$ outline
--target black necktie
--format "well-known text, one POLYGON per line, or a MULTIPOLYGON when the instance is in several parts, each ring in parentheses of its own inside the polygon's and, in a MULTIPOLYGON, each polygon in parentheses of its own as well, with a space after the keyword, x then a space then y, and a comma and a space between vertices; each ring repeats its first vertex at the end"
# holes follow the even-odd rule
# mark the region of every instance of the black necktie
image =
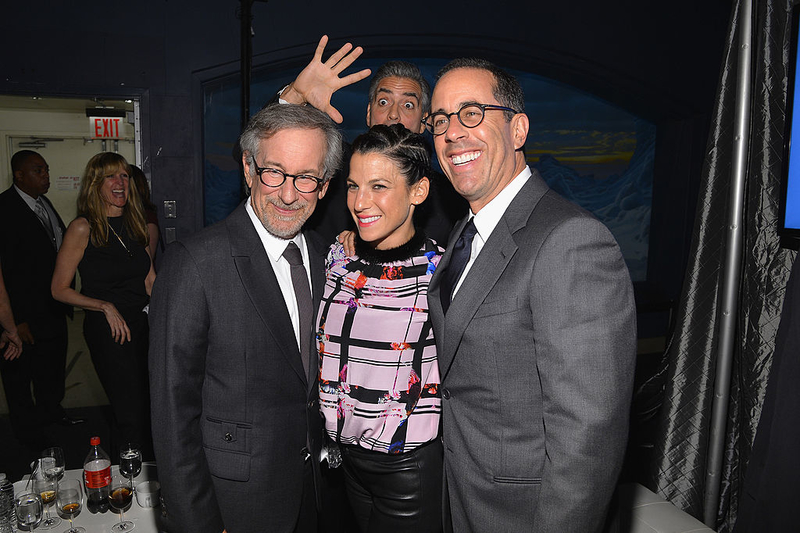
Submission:
POLYGON ((444 271, 442 280, 440 293, 442 306, 445 313, 447 312, 456 286, 470 258, 472 241, 477 232, 473 216, 465 226, 454 246, 452 254, 446 270, 444 271))
POLYGON ((306 270, 303 264, 301 252, 294 242, 290 242, 282 255, 290 265, 292 282, 298 307, 300 323, 300 350, 304 371, 308 376, 313 318, 312 298, 306 270))

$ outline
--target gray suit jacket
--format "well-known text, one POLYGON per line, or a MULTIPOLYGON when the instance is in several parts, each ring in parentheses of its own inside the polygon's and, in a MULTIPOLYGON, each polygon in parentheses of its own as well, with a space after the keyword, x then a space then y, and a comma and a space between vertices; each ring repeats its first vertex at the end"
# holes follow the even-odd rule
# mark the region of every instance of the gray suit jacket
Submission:
MULTIPOLYGON (((233 532, 292 532, 301 504, 305 448, 310 441, 313 456, 317 458, 322 435, 316 384, 317 362, 314 356, 305 375, 291 321, 271 264, 243 204, 239 206, 227 219, 192 236, 187 242, 170 245, 155 284, 151 303, 150 378, 154 448, 171 532, 221 532, 224 527, 233 532)), ((324 280, 322 247, 307 235, 313 292, 317 306, 324 280)))
POLYGON ((626 445, 636 346, 635 309, 630 277, 615 240, 602 223, 550 190, 535 170, 533 175, 514 199, 467 274, 445 317, 439 294, 440 274, 446 270, 453 245, 466 221, 458 224, 431 284, 430 310, 436 337, 442 382, 445 477, 453 527, 455 532, 592 532, 600 529, 620 471, 626 445))

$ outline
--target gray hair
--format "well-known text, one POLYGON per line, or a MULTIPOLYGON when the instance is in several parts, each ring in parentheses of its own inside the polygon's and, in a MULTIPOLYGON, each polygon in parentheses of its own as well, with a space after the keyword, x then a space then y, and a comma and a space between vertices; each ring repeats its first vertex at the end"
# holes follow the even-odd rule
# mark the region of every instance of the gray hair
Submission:
MULTIPOLYGON (((479 58, 459 58, 451 61, 440 70, 437 75, 437 80, 441 79, 445 74, 453 70, 464 68, 488 71, 493 76, 495 81, 492 91, 495 98, 501 105, 512 108, 518 113, 525 113, 525 101, 523 89, 517 79, 490 61, 479 58)), ((513 116, 512 112, 504 111, 506 117, 509 122, 513 116)))
POLYGON ((327 182, 339 168, 342 160, 342 134, 328 115, 310 106, 277 103, 266 107, 253 116, 239 138, 239 143, 243 154, 247 154, 253 162, 259 155, 259 149, 261 141, 270 138, 278 132, 287 129, 297 129, 320 130, 325 136, 327 143, 327 147, 323 162, 324 169, 322 179, 327 182))
POLYGON ((409 79, 417 83, 421 88, 420 103, 423 114, 427 114, 430 110, 430 102, 431 90, 429 84, 418 67, 410 62, 396 60, 398 61, 389 61, 378 68, 371 80, 368 95, 370 103, 376 98, 380 82, 387 77, 396 77, 409 79))

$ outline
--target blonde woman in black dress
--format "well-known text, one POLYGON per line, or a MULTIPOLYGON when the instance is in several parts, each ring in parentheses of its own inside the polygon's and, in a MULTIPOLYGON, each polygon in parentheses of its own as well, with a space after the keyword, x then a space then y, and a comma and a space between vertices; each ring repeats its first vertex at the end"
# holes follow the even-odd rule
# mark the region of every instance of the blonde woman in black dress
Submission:
POLYGON ((148 235, 143 208, 135 187, 130 182, 130 166, 120 154, 107 152, 95 155, 88 163, 82 179, 78 202, 78 217, 69 225, 57 258, 51 289, 56 300, 85 309, 84 334, 96 372, 108 397, 114 414, 116 443, 136 442, 147 452, 151 449, 147 371, 148 324, 145 310, 155 276, 148 248, 148 235), (71 285, 76 272, 80 272, 81 292, 76 291, 71 285))

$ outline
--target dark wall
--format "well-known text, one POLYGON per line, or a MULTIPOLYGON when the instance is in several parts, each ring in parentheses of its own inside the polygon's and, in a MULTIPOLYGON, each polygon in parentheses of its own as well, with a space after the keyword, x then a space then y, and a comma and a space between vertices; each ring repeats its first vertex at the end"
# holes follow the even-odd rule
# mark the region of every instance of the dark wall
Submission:
MULTIPOLYGON (((332 36, 331 51, 348 39, 365 47, 367 57, 426 55, 446 58, 477 54, 509 67, 548 76, 593 93, 668 128, 669 134, 659 145, 656 179, 668 193, 654 205, 653 239, 669 237, 675 230, 672 223, 660 223, 657 217, 684 217, 676 226, 683 249, 693 213, 691 196, 699 176, 708 118, 713 101, 730 9, 729 1, 621 2, 527 2, 512 10, 507 3, 474 1, 413 3, 407 6, 358 0, 338 4, 324 0, 270 1, 253 4, 254 66, 303 67, 323 32, 332 36)), ((176 227, 178 239, 202 227, 201 81, 238 70, 240 53, 239 2, 232 0, 77 0, 69 2, 20 0, 4 3, 0 27, 0 94, 139 96, 142 100, 144 167, 152 176, 154 201, 177 200, 179 218, 166 225, 176 227)), ((667 292, 676 292, 680 281, 676 277, 667 292)))

